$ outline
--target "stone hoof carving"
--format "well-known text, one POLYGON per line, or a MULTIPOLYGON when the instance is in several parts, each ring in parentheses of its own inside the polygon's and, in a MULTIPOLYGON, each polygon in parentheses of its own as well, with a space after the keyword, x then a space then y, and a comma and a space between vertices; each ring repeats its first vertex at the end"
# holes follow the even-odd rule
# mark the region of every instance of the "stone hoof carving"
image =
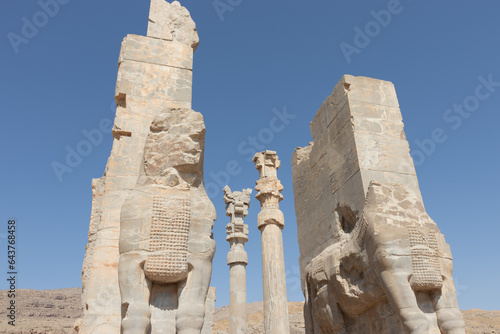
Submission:
POLYGON ((452 274, 452 257, 449 247, 434 221, 428 216, 420 199, 401 184, 380 184, 372 182, 369 187, 363 212, 358 218, 348 207, 337 207, 340 236, 339 241, 326 248, 306 266, 304 293, 306 297, 305 312, 307 333, 349 333, 349 326, 357 316, 373 307, 386 297, 393 312, 397 314, 407 332, 413 334, 435 333, 430 331, 429 322, 436 321, 442 334, 464 334, 464 324, 455 295, 452 274), (435 314, 434 321, 425 314, 435 314))
POLYGON ((151 303, 156 300, 156 292, 163 293, 170 291, 160 304, 160 308, 165 311, 175 312, 175 321, 167 319, 156 319, 158 326, 168 326, 173 329, 166 333, 200 333, 204 323, 205 303, 210 281, 215 245, 211 232, 216 215, 215 210, 204 189, 202 176, 205 127, 201 114, 188 109, 171 108, 162 112, 153 120, 146 140, 142 170, 135 187, 126 199, 121 209, 119 246, 120 256, 118 269, 122 309, 121 329, 123 334, 147 333, 151 328, 151 303))

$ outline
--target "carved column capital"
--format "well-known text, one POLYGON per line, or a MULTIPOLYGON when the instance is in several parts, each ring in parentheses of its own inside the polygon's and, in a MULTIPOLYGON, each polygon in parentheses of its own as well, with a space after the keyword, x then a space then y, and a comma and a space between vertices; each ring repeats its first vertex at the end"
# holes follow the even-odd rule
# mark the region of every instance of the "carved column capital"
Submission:
POLYGON ((253 160, 260 175, 260 178, 273 177, 277 178, 277 170, 280 166, 281 163, 277 156, 276 151, 266 150, 265 151, 256 153, 253 158, 253 160))
POLYGON ((241 191, 232 192, 228 185, 223 188, 224 194, 224 201, 226 204, 226 215, 230 217, 230 223, 227 224, 226 229, 227 236, 226 239, 230 244, 230 251, 227 260, 228 265, 235 263, 243 263, 246 265, 248 262, 246 253, 244 249, 244 245, 248 240, 248 225, 244 223, 244 219, 248 213, 250 202, 251 189, 244 189, 241 191))
POLYGON ((260 179, 256 181, 256 185, 255 189, 258 191, 256 198, 261 202, 261 211, 258 216, 258 226, 259 230, 267 224, 275 224, 283 230, 284 224, 284 218, 283 214, 279 209, 279 203, 283 198, 281 191, 283 190, 283 186, 277 176, 277 170, 280 166, 280 161, 275 151, 266 150, 255 154, 253 160, 260 175, 260 179))
POLYGON ((264 329, 266 334, 272 334, 276 333, 285 334, 289 334, 288 310, 287 305, 286 280, 283 249, 282 230, 284 227, 284 216, 282 212, 279 208, 279 203, 283 198, 281 193, 283 187, 277 176, 277 170, 280 166, 280 161, 275 151, 266 150, 255 154, 253 160, 260 175, 255 188, 258 192, 256 198, 261 202, 261 210, 258 216, 258 227, 261 232, 262 264, 264 299, 264 329))

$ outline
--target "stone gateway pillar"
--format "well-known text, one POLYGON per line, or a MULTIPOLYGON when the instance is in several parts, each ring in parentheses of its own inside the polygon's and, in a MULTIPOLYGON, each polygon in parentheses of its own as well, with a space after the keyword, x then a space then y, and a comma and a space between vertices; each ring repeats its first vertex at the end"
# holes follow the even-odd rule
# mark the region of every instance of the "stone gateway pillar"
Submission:
POLYGON ((232 192, 227 185, 224 189, 224 200, 226 204, 226 215, 231 217, 230 223, 226 226, 226 233, 229 235, 225 238, 230 244, 230 250, 227 257, 227 263, 230 267, 230 317, 229 334, 247 334, 246 290, 246 266, 248 262, 248 257, 243 245, 248 241, 248 225, 244 224, 243 220, 248 213, 250 202, 251 189, 245 189, 240 192, 238 191, 232 192))
POLYGON ((345 75, 317 112, 310 126, 314 142, 303 148, 297 148, 292 159, 295 205, 300 256, 301 281, 305 298, 304 310, 306 333, 317 334, 327 333, 342 334, 388 334, 395 333, 418 334, 465 334, 463 318, 458 306, 452 275, 452 257, 450 249, 437 225, 425 211, 415 169, 404 130, 404 126, 394 86, 390 82, 364 77, 345 75))
POLYGON ((151 0, 147 36, 129 35, 124 38, 121 47, 115 95, 117 107, 113 130, 113 145, 104 176, 92 182, 93 198, 89 237, 82 270, 83 301, 83 318, 74 326, 80 334, 128 334, 143 333, 160 334, 199 333, 204 327, 210 329, 211 314, 207 314, 205 304, 213 311, 214 293, 208 293, 215 243, 211 236, 211 230, 217 214, 203 186, 203 167, 205 127, 202 115, 191 109, 193 54, 199 43, 196 26, 188 11, 176 1, 151 0))
POLYGON ((260 153, 256 153, 253 160, 260 174, 260 178, 256 183, 255 189, 258 191, 256 198, 261 202, 261 211, 258 216, 258 227, 261 232, 262 254, 263 287, 264 297, 264 326, 266 334, 289 334, 289 329, 286 284, 282 235, 282 230, 284 226, 284 216, 281 210, 279 210, 279 202, 284 198, 281 194, 283 187, 277 176, 277 169, 281 166, 276 152, 267 150, 260 153))

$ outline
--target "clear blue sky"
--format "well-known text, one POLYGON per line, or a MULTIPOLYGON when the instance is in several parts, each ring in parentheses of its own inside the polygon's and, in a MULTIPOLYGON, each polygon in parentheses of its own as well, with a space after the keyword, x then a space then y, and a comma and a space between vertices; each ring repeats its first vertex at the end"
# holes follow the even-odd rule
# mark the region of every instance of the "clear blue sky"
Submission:
MULTIPOLYGON (((451 3, 403 0, 399 3, 392 1, 294 1, 232 0, 231 10, 218 15, 212 1, 183 1, 197 24, 201 43, 195 54, 193 100, 193 109, 203 113, 206 124, 205 182, 215 189, 216 181, 210 176, 225 170, 228 162, 235 159, 241 167, 240 173, 229 180, 231 189, 253 188, 258 175, 250 158, 248 136, 256 137, 268 149, 277 150, 282 163, 279 175, 285 188, 281 205, 286 218, 284 236, 289 300, 303 300, 298 277, 298 253, 290 161, 294 147, 307 145, 311 138, 308 124, 343 74, 361 75, 392 81, 395 85, 404 120, 407 137, 418 165, 417 172, 427 211, 445 235, 454 255, 454 271, 461 308, 500 309, 499 195, 500 89, 499 3, 493 0, 477 2, 459 0, 451 3), (284 109, 295 117, 271 136, 268 129, 277 109, 282 114, 284 109), (377 12, 390 8, 392 17, 380 15, 376 24, 377 12), (430 142, 434 130, 440 132, 439 141, 430 142), (493 83, 476 90, 482 79, 493 83), (465 103, 467 109, 452 108, 465 103)), ((75 149, 86 139, 82 131, 97 129, 101 120, 114 118, 113 100, 120 43, 125 34, 146 34, 149 1, 87 0, 62 0, 58 12, 51 6, 52 16, 41 14, 42 6, 35 0, 0 2, 0 79, 1 141, 0 242, 0 269, 6 273, 5 232, 9 216, 19 220, 19 288, 50 289, 81 286, 80 273, 87 238, 91 203, 91 179, 102 176, 111 147, 112 136, 106 133, 102 142, 92 146, 88 155, 59 181, 52 167, 53 162, 65 163, 68 148, 75 149), (37 32, 26 27, 38 23, 37 32)), ((217 306, 226 305, 229 299, 225 233, 227 221, 220 185, 213 199, 218 215, 214 230, 217 245, 212 282, 217 288, 217 306)), ((250 227, 248 278, 248 302, 262 300, 260 235, 255 223, 260 204, 253 198, 246 222, 250 227)), ((1 279, 0 289, 6 289, 6 281, 1 279)))

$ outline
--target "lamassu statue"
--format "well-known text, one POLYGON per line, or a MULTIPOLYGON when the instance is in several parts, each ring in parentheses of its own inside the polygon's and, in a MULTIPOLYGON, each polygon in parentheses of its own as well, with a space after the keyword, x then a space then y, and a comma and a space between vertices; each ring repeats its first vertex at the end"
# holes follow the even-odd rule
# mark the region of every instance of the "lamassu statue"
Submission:
MULTIPOLYGON (((449 246, 445 241, 436 224, 427 214, 420 199, 409 191, 401 184, 389 184, 383 185, 372 182, 369 187, 365 207, 361 216, 357 217, 347 209, 339 207, 337 211, 340 230, 344 233, 338 242, 326 248, 306 266, 305 293, 306 298, 305 313, 307 333, 349 333, 348 329, 356 323, 354 319, 386 298, 394 313, 398 315, 406 331, 412 334, 430 334, 429 321, 435 311, 435 321, 443 334, 465 334, 463 318, 459 309, 454 289, 452 274, 452 257, 449 246)), ((363 332, 357 324, 355 330, 363 332)))
POLYGON ((202 171, 205 128, 202 115, 189 109, 172 108, 164 111, 155 118, 151 125, 144 150, 143 167, 136 186, 124 202, 121 212, 119 278, 122 307, 122 317, 121 326, 123 334, 147 333, 155 325, 170 329, 166 333, 199 334, 203 326, 205 311, 205 302, 210 281, 215 245, 211 232, 216 215, 215 210, 204 189, 202 171))
POLYGON ((371 78, 344 75, 318 110, 310 125, 313 141, 308 146, 296 149, 292 159, 295 206, 300 256, 301 281, 306 301, 304 310, 306 333, 311 334, 331 333, 336 334, 465 334, 463 317, 459 309, 452 274, 452 253, 437 225, 426 212, 409 146, 404 130, 404 125, 394 85, 390 82, 371 78))

